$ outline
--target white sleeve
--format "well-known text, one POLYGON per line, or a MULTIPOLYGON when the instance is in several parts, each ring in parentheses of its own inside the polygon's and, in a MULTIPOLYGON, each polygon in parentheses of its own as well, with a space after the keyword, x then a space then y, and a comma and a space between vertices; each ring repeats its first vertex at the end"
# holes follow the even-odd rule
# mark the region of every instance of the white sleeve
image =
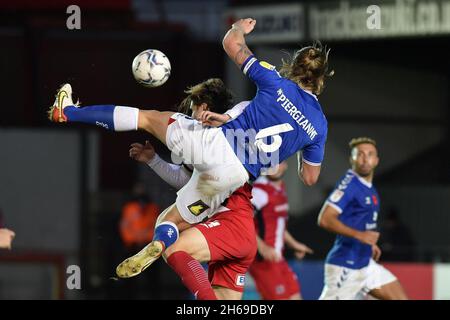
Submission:
POLYGON ((154 158, 147 163, 148 166, 155 171, 155 173, 159 176, 166 182, 173 187, 178 190, 182 188, 189 180, 191 177, 191 173, 182 166, 169 163, 160 158, 156 153, 154 158))
POLYGON ((259 188, 255 187, 253 187, 252 192, 252 197, 251 201, 253 205, 257 210, 261 210, 262 208, 268 204, 269 200, 267 192, 259 188))
POLYGON ((225 114, 229 115, 231 119, 227 120, 230 121, 231 121, 238 117, 245 109, 250 103, 250 101, 242 101, 233 107, 233 108, 226 111, 225 114))

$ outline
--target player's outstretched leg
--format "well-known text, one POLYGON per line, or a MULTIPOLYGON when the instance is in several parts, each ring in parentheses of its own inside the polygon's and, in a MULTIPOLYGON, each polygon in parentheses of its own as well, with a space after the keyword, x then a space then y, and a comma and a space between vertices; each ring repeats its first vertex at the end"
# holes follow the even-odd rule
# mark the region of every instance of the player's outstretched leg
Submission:
POLYGON ((154 110, 141 110, 137 108, 131 107, 111 105, 102 105, 88 106, 80 108, 78 103, 74 103, 72 97, 72 89, 70 84, 64 84, 58 91, 53 105, 49 108, 48 115, 50 121, 61 123, 70 122, 78 122, 96 125, 112 131, 127 131, 144 130, 153 135, 165 144, 166 131, 170 118, 175 112, 162 112, 154 110))

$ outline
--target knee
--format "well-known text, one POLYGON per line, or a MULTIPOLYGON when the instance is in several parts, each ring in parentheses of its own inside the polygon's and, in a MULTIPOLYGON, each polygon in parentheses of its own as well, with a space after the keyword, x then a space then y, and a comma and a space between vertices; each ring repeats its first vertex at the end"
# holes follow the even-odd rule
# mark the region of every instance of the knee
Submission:
POLYGON ((174 253, 179 251, 183 251, 187 253, 188 254, 190 254, 186 249, 180 241, 176 241, 176 242, 165 250, 163 255, 166 260, 174 253))

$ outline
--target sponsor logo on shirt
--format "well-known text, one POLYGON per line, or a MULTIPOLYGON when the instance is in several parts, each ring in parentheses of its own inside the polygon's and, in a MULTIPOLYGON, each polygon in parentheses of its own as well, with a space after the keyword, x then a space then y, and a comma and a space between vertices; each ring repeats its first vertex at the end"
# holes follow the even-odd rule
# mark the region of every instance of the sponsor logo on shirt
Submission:
POLYGON ((205 226, 207 228, 211 228, 215 227, 220 226, 220 222, 216 220, 217 221, 213 221, 206 223, 202 223, 201 225, 205 226))
POLYGON ((366 223, 366 230, 371 230, 376 229, 377 225, 376 223, 366 223))
POLYGON ((283 204, 275 206, 275 212, 280 212, 287 211, 289 210, 289 206, 288 203, 284 203, 286 204, 283 204))
POLYGON ((209 209, 209 206, 204 203, 203 201, 199 200, 193 203, 188 206, 187 207, 192 214, 196 216, 200 215, 202 213, 208 209, 209 209))

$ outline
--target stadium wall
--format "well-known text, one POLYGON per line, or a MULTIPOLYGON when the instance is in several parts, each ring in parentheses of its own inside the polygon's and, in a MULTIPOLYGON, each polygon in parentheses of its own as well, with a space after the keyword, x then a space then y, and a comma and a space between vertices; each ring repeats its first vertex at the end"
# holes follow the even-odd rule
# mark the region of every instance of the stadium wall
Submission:
MULTIPOLYGON (((450 289, 447 284, 450 283, 450 264, 445 264, 439 263, 433 264, 411 263, 381 263, 397 277, 403 286, 409 298, 413 300, 450 300, 450 289)), ((297 275, 301 286, 302 297, 306 300, 314 300, 318 299, 323 287, 324 269, 324 265, 323 261, 306 261, 300 262, 296 260, 290 260, 289 263, 291 267, 297 275)), ((252 279, 248 279, 245 289, 244 299, 260 299, 252 279)))

